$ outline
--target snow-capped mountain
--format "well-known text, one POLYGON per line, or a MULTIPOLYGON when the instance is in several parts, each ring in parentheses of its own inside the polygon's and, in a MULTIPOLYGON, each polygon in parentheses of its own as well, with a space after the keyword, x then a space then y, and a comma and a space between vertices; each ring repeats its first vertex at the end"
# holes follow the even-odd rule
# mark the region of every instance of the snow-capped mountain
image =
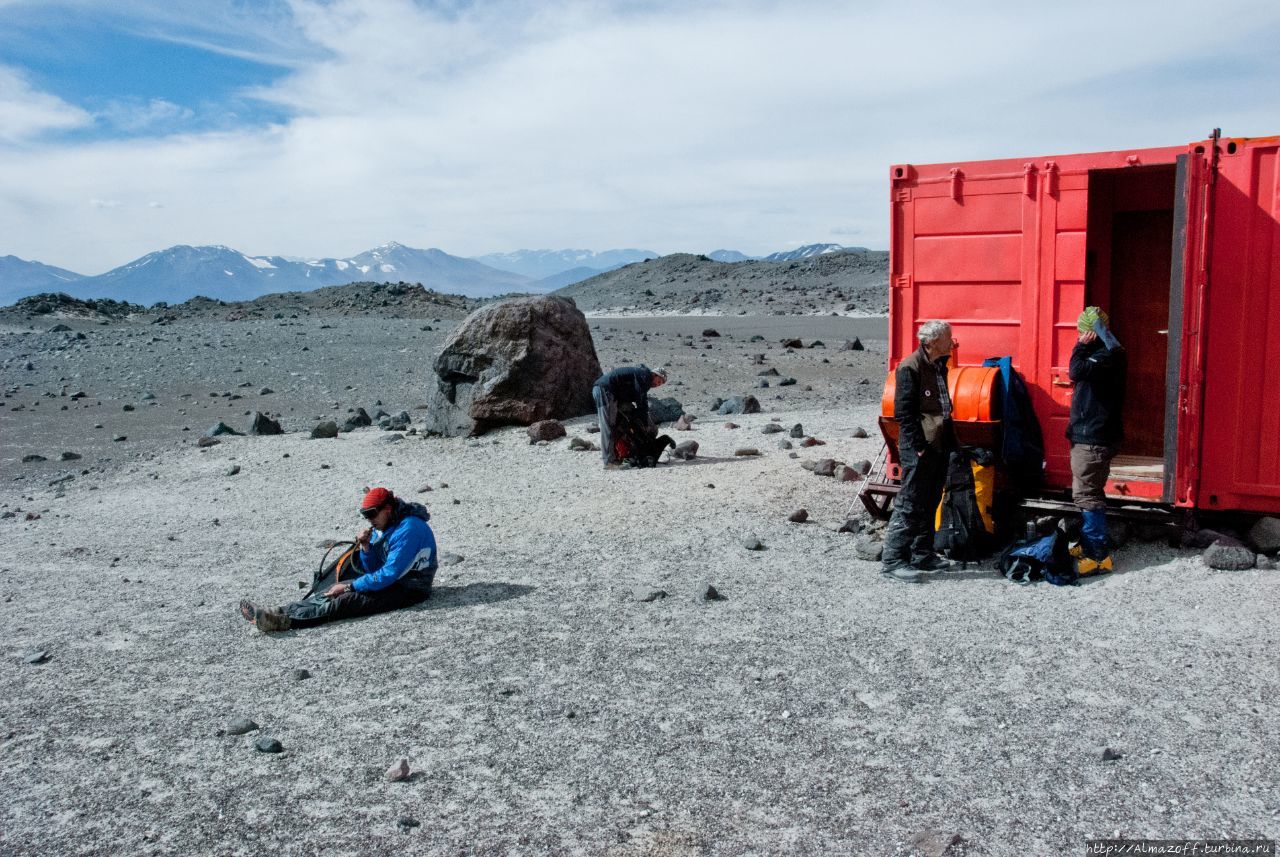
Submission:
POLYGON ((635 249, 616 249, 599 252, 582 249, 554 250, 535 250, 523 249, 507 253, 492 253, 472 258, 477 261, 491 267, 540 280, 577 268, 593 269, 595 273, 612 270, 623 265, 659 257, 654 251, 635 249))
POLYGON ((810 244, 788 251, 775 252, 764 257, 765 261, 792 261, 826 254, 844 252, 864 252, 867 248, 859 247, 849 247, 836 244, 810 244))
POLYGON ((21 298, 39 293, 65 291, 74 283, 83 279, 83 275, 34 261, 27 261, 12 255, 0 257, 0 306, 11 304, 21 298))
POLYGON ((108 297, 149 306, 159 301, 177 303, 198 295, 229 301, 249 300, 269 293, 306 290, 361 281, 420 283, 439 292, 484 297, 515 291, 539 291, 528 278, 502 271, 436 249, 420 250, 393 242, 349 258, 327 258, 303 261, 277 256, 249 256, 226 246, 176 246, 149 254, 99 276, 87 277, 53 290, 64 291, 81 298, 108 297))

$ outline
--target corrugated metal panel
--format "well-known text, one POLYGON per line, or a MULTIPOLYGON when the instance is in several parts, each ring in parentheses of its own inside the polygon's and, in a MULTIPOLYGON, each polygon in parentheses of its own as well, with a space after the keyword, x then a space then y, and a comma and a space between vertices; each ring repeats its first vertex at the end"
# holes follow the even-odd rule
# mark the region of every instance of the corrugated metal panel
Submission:
POLYGON ((1206 508, 1228 508, 1280 512, 1280 315, 1280 144, 1274 140, 1223 140, 1217 179, 1213 192, 1212 256, 1209 269, 1203 429, 1198 504, 1206 508))

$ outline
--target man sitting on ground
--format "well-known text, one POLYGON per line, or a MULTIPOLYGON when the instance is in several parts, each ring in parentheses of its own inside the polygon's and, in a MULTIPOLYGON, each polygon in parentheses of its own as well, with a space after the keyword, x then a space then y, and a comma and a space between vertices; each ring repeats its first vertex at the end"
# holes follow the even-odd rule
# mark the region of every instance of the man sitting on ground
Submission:
POLYGON ((246 599, 240 602, 241 615, 265 633, 312 626, 333 620, 373 614, 416 604, 428 598, 438 564, 435 537, 428 524, 429 514, 423 505, 402 501, 386 488, 377 487, 369 491, 361 504, 360 513, 372 526, 360 532, 355 541, 359 549, 354 559, 356 577, 334 583, 324 592, 276 609, 259 607, 246 599))
POLYGON ((663 369, 652 370, 642 364, 636 367, 621 367, 608 372, 594 382, 592 393, 596 404, 600 431, 600 444, 605 467, 619 467, 615 445, 619 430, 619 406, 630 406, 630 419, 636 424, 646 427, 649 423, 648 391, 665 383, 667 379, 667 372, 663 369))

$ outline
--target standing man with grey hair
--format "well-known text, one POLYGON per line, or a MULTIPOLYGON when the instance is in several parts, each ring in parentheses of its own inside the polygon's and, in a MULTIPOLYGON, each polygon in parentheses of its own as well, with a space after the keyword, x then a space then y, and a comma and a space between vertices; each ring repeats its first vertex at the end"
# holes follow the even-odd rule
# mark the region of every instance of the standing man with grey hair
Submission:
POLYGON ((605 467, 616 467, 619 463, 615 443, 619 421, 619 406, 631 409, 630 418, 640 425, 649 425, 648 391, 665 383, 667 378, 666 369, 651 369, 642 364, 635 367, 620 367, 606 373, 594 382, 592 393, 597 409, 601 450, 605 467))
POLYGON ((958 344, 952 337, 950 324, 934 319, 922 325, 918 331, 919 349, 901 361, 895 372, 894 418, 899 426, 898 449, 902 473, 900 490, 893 502, 893 511, 883 542, 882 573, 896 580, 913 583, 920 581, 920 572, 943 570, 951 565, 934 551, 934 519, 943 492, 950 452, 956 447, 947 377, 949 355, 958 344))

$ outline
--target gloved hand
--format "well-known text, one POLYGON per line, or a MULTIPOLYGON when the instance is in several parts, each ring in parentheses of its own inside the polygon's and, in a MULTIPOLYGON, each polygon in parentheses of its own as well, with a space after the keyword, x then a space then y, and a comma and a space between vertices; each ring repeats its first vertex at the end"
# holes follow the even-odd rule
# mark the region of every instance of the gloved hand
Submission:
POLYGON ((1108 350, 1113 350, 1121 347, 1117 339, 1110 331, 1102 319, 1098 318, 1094 323, 1093 328, 1108 350))

